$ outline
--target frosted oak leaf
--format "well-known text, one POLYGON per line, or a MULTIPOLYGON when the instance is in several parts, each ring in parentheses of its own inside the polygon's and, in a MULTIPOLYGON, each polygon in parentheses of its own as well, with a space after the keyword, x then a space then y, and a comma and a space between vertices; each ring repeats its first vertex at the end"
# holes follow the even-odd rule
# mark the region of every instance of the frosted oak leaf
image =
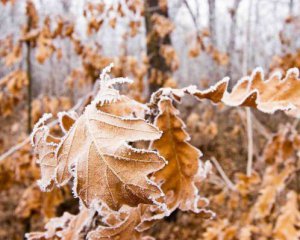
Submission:
POLYGON ((91 206, 93 202, 103 202, 113 210, 119 210, 123 205, 136 206, 140 203, 153 204, 156 198, 160 197, 162 193, 159 187, 148 178, 148 175, 162 168, 165 163, 164 159, 152 151, 136 149, 132 147, 127 143, 138 141, 150 141, 160 138, 161 134, 159 130, 154 126, 139 118, 129 117, 120 117, 97 109, 96 105, 106 105, 110 103, 117 103, 120 98, 117 91, 108 87, 101 90, 94 101, 86 108, 84 112, 75 122, 63 139, 58 147, 56 156, 58 161, 58 165, 56 171, 56 180, 59 185, 64 185, 73 175, 75 183, 74 191, 86 206, 91 206))
POLYGON ((77 215, 73 215, 66 212, 60 217, 52 218, 49 221, 45 226, 45 232, 32 232, 25 235, 26 239, 31 240, 59 239, 68 240, 78 240, 82 239, 81 232, 84 228, 84 227, 89 225, 92 219, 94 212, 91 210, 84 208, 83 207, 77 215))
POLYGON ((228 87, 229 78, 225 78, 206 90, 198 90, 194 85, 183 89, 184 92, 193 95, 198 99, 208 99, 216 103, 222 102, 229 106, 244 106, 256 108, 263 112, 271 114, 278 110, 281 110, 295 117, 300 117, 300 99, 299 95, 300 87, 299 71, 296 67, 288 70, 284 79, 279 72, 274 74, 269 79, 265 79, 262 69, 258 68, 252 72, 251 76, 244 77, 234 86, 231 92, 228 92, 227 85, 228 87))
POLYGON ((194 183, 196 175, 199 169, 199 159, 201 156, 201 152, 190 144, 188 142, 189 136, 185 130, 184 131, 185 126, 183 122, 178 116, 179 112, 172 104, 172 99, 165 97, 160 100, 159 105, 160 113, 155 120, 155 124, 163 133, 162 137, 154 142, 152 147, 158 151, 169 163, 162 169, 154 174, 155 180, 158 182, 162 182, 162 189, 167 196, 172 193, 167 205, 169 209, 173 210, 178 207, 182 210, 191 210, 198 211, 197 206, 197 201, 199 200, 198 191, 194 183))
POLYGON ((46 125, 44 125, 44 122, 51 118, 52 114, 45 114, 36 124, 33 131, 31 135, 31 142, 34 147, 34 151, 37 157, 37 162, 40 166, 41 172, 41 178, 38 182, 41 189, 45 191, 50 189, 52 185, 54 178, 55 174, 55 170, 57 163, 55 156, 55 152, 60 140, 54 137, 49 134, 49 127, 46 125))
POLYGON ((137 229, 137 225, 140 223, 141 219, 141 215, 140 208, 133 208, 128 212, 126 216, 120 219, 113 219, 112 224, 108 222, 108 226, 99 226, 96 230, 92 231, 88 234, 88 239, 91 240, 116 240, 120 239, 125 240, 137 240, 142 239, 142 234, 137 229))
POLYGON ((299 231, 300 223, 300 213, 298 204, 297 199, 297 193, 293 191, 289 191, 286 197, 288 199, 287 200, 286 204, 281 208, 281 212, 277 219, 274 229, 274 238, 277 239, 295 239, 295 240, 300 238, 300 229, 299 231))

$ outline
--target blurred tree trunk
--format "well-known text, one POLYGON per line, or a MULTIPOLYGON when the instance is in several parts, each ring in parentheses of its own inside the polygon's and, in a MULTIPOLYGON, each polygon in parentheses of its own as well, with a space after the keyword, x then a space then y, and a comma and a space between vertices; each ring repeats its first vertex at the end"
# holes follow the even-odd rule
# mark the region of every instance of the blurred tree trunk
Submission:
MULTIPOLYGON (((259 46, 256 44, 259 44, 260 40, 260 33, 259 29, 260 21, 260 7, 259 2, 256 2, 255 7, 255 23, 253 29, 253 45, 255 46, 259 46)), ((257 65, 258 64, 259 56, 260 58, 259 54, 255 53, 257 54, 252 54, 251 62, 251 66, 257 65)))
MULTIPOLYGON (((218 48, 216 32, 216 0, 208 0, 208 4, 209 10, 208 19, 210 36, 210 40, 211 44, 214 48, 218 48)), ((219 71, 216 71, 219 67, 216 63, 212 57, 209 57, 209 76, 208 78, 213 80, 212 84, 219 80, 219 71)))
MULTIPOLYGON (((227 70, 227 76, 231 77, 232 79, 233 65, 233 60, 235 48, 236 41, 235 39, 236 35, 237 17, 237 13, 239 5, 241 1, 242 0, 235 0, 234 3, 234 4, 230 11, 231 18, 230 35, 229 43, 227 51, 229 58, 229 62, 227 70)), ((233 85, 233 81, 231 79, 230 84, 231 87, 233 85)))
POLYGON ((153 30, 153 24, 151 20, 153 15, 158 14, 168 18, 168 8, 166 4, 163 8, 159 5, 160 0, 145 0, 144 5, 145 3, 145 12, 146 32, 147 38, 146 36, 147 46, 147 54, 149 62, 148 76, 149 82, 149 95, 154 92, 162 86, 163 82, 152 81, 154 79, 161 78, 166 79, 166 76, 170 75, 171 71, 170 67, 166 63, 164 58, 160 54, 160 48, 162 44, 171 44, 170 34, 167 34, 164 38, 160 38, 153 30))
POLYGON ((243 76, 247 75, 248 71, 248 69, 252 67, 249 63, 250 56, 249 56, 251 53, 250 49, 252 49, 251 39, 252 25, 251 26, 252 20, 252 14, 253 0, 249 0, 248 3, 247 21, 246 25, 245 34, 245 38, 243 50, 243 76))
POLYGON ((212 44, 215 46, 216 46, 216 18, 215 5, 216 1, 214 0, 208 0, 209 12, 209 28, 211 39, 212 44))
MULTIPOLYGON (((32 106, 32 77, 31 73, 32 73, 31 54, 31 48, 30 41, 26 41, 26 64, 26 68, 28 81, 27 92, 27 113, 28 117, 27 122, 27 130, 28 134, 30 134, 32 130, 32 120, 31 116, 32 106)), ((28 15, 27 21, 27 25, 28 29, 31 29, 32 21, 31 17, 29 16, 28 15)))
POLYGON ((289 5, 289 15, 292 16, 293 16, 294 0, 290 0, 289 5))

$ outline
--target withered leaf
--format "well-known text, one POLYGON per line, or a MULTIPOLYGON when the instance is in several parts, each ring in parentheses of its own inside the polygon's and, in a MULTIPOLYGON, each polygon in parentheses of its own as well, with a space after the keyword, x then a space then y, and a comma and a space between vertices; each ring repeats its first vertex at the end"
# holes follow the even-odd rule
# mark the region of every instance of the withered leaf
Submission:
POLYGON ((278 218, 277 219, 276 224, 274 230, 274 235, 275 239, 287 239, 296 240, 300 238, 300 229, 299 231, 300 223, 300 212, 299 210, 297 198, 298 198, 297 193, 293 191, 289 191, 287 195, 287 200, 286 204, 282 207, 281 212, 278 218))
POLYGON ((96 240, 100 239, 107 240, 116 240, 120 239, 125 240, 137 240, 141 239, 141 234, 136 228, 139 223, 140 223, 141 219, 141 217, 140 208, 134 208, 125 216, 123 220, 120 220, 113 225, 109 225, 108 227, 103 226, 99 226, 96 230, 92 231, 88 234, 88 239, 91 240, 96 240))
POLYGON ((93 104, 87 107, 84 113, 76 121, 61 143, 58 148, 57 155, 58 163, 56 175, 56 180, 59 185, 63 185, 70 179, 73 173, 75 177, 76 192, 85 205, 90 206, 93 201, 103 201, 111 208, 115 210, 119 209, 125 204, 132 206, 136 206, 140 203, 153 203, 153 200, 161 196, 161 192, 159 188, 147 178, 149 174, 160 169, 164 164, 164 160, 154 152, 150 151, 140 150, 130 147, 127 143, 141 140, 153 140, 160 137, 160 132, 153 126, 141 119, 133 118, 123 118, 99 111, 93 104), (71 169, 75 167, 75 172, 71 169))
POLYGON ((68 225, 68 226, 59 232, 59 236, 64 240, 79 240, 83 238, 84 237, 80 235, 81 231, 83 230, 85 226, 89 225, 91 221, 94 214, 94 210, 90 210, 86 208, 83 207, 77 215, 73 216, 68 225))
POLYGON ((31 136, 32 138, 32 143, 34 147, 34 151, 37 155, 37 162, 40 166, 41 172, 41 178, 38 182, 41 189, 45 191, 49 189, 53 182, 55 175, 55 169, 57 165, 57 161, 55 157, 55 152, 59 142, 59 139, 52 137, 49 133, 49 127, 43 124, 45 121, 51 117, 51 113, 43 116, 38 122, 35 126, 31 136))
POLYGON ((15 213, 18 217, 23 219, 27 218, 31 216, 33 212, 38 212, 45 218, 43 219, 48 219, 55 216, 56 212, 56 208, 63 202, 64 198, 63 192, 67 189, 60 189, 56 188, 51 192, 41 192, 39 188, 35 183, 25 190, 15 211, 15 213))
POLYGON ((254 216, 258 219, 263 218, 269 215, 273 205, 274 205, 276 199, 276 195, 281 192, 284 188, 286 183, 285 183, 287 179, 290 175, 293 170, 293 166, 289 165, 288 165, 280 172, 279 173, 276 167, 277 166, 271 166, 266 169, 266 172, 263 181, 263 187, 260 192, 261 195, 258 198, 253 208, 253 212, 254 216))
POLYGON ((46 232, 32 232, 25 235, 28 240, 38 240, 51 239, 74 240, 78 240, 82 239, 80 233, 86 225, 90 223, 91 218, 94 212, 83 207, 77 215, 73 215, 66 212, 60 217, 55 218, 51 218, 49 222, 45 226, 46 232))
POLYGON ((208 99, 216 103, 222 102, 230 106, 246 106, 256 108, 262 112, 273 113, 277 110, 282 110, 296 117, 300 117, 300 110, 299 112, 300 104, 299 91, 300 87, 299 70, 296 68, 289 69, 284 79, 283 80, 280 73, 273 74, 269 79, 265 80, 262 70, 259 68, 254 70, 251 76, 242 78, 233 88, 232 92, 228 92, 227 87, 229 78, 225 78, 206 90, 202 91, 192 87, 184 89, 185 92, 193 95, 199 99, 208 99))
POLYGON ((145 113, 146 109, 145 105, 142 104, 134 100, 122 95, 120 98, 113 102, 108 104, 104 104, 97 106, 97 109, 104 112, 114 115, 122 117, 135 117, 144 118, 145 113))
POLYGON ((168 98, 164 98, 160 100, 159 105, 160 113, 155 120, 155 125, 164 132, 160 139, 154 141, 153 148, 158 150, 158 151, 169 163, 162 169, 154 174, 155 180, 157 182, 162 182, 162 189, 165 194, 172 192, 172 201, 169 200, 168 207, 173 210, 178 207, 182 210, 196 210, 197 208, 198 191, 194 183, 194 179, 199 167, 199 157, 202 155, 200 151, 187 142, 189 140, 189 136, 185 130, 184 131, 185 126, 183 122, 178 116, 179 112, 172 104, 172 100, 168 98))
POLYGON ((64 132, 68 132, 75 122, 77 117, 77 114, 74 112, 60 112, 58 113, 59 121, 61 128, 64 132))

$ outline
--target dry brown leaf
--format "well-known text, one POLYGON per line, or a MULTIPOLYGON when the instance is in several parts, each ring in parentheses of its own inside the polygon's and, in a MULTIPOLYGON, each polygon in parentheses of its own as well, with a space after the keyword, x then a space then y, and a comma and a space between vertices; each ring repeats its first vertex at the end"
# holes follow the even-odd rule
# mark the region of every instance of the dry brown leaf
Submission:
POLYGON ((45 95, 34 99, 32 102, 32 112, 31 110, 32 123, 34 124, 42 117, 43 113, 50 113, 55 116, 60 111, 66 111, 66 110, 71 108, 71 99, 66 97, 56 97, 50 96, 52 97, 46 96, 45 95))
POLYGON ((83 238, 80 236, 80 232, 83 230, 84 226, 88 225, 91 218, 94 212, 84 208, 80 210, 79 215, 73 215, 66 212, 60 217, 50 219, 50 220, 45 226, 46 232, 32 232, 26 234, 26 238, 29 240, 61 239, 64 240, 78 240, 83 238))
POLYGON ((76 113, 74 112, 59 112, 58 114, 60 126, 61 128, 65 133, 69 131, 75 122, 78 117, 76 113))
POLYGON ((224 239, 225 239, 224 236, 225 233, 227 228, 230 226, 228 219, 217 219, 216 221, 212 222, 210 227, 207 228, 203 235, 203 239, 207 240, 224 239))
POLYGON ((37 40, 37 47, 35 56, 37 60, 40 64, 42 64, 50 57, 51 57, 55 50, 52 40, 50 37, 45 36, 45 34, 40 34, 37 40))
POLYGON ((41 193, 41 192, 37 186, 33 185, 28 188, 27 188, 23 194, 19 203, 18 202, 18 206, 15 211, 16 215, 21 218, 26 218, 30 216, 32 210, 39 209, 41 205, 40 197, 41 193))
POLYGON ((168 1, 166 0, 159 0, 158 3, 159 7, 162 12, 167 12, 168 6, 168 1))
POLYGON ((116 17, 112 17, 109 21, 109 24, 111 28, 115 29, 117 21, 117 18, 116 17))
POLYGON ((115 79, 108 82, 102 81, 103 85, 95 100, 86 108, 84 113, 78 118, 70 130, 59 145, 56 156, 58 160, 56 175, 56 181, 59 185, 63 185, 67 183, 73 175, 75 178, 75 191, 85 205, 91 206, 93 202, 103 202, 114 210, 119 210, 123 205, 136 206, 141 203, 153 204, 155 199, 162 195, 161 191, 157 185, 156 185, 147 178, 148 175, 160 169, 164 166, 164 160, 154 152, 145 150, 136 149, 128 145, 128 142, 133 142, 142 140, 147 141, 157 139, 161 135, 157 128, 147 123, 142 119, 126 117, 121 117, 98 110, 96 106, 117 102, 120 97, 117 91, 104 85, 108 83, 110 85, 119 81, 115 79))
POLYGON ((146 109, 145 105, 142 104, 136 101, 131 99, 126 96, 122 95, 118 100, 109 104, 98 105, 97 108, 98 110, 114 115, 122 117, 135 117, 144 118, 145 113, 146 109))
POLYGON ((247 106, 256 108, 263 112, 269 113, 273 113, 277 110, 282 110, 296 117, 300 117, 300 99, 299 94, 300 87, 299 70, 295 68, 288 70, 286 77, 282 80, 281 74, 277 73, 273 75, 267 80, 264 79, 263 71, 259 68, 254 70, 251 76, 243 78, 236 84, 231 92, 226 91, 229 79, 225 78, 207 90, 202 91, 198 90, 194 87, 189 87, 183 90, 186 92, 193 95, 199 99, 208 99, 216 103, 222 102, 230 106, 247 106))
POLYGON ((236 188, 242 196, 246 196, 247 198, 247 194, 249 194, 254 191, 257 187, 257 186, 261 181, 259 174, 257 172, 253 171, 251 176, 250 177, 243 173, 237 173, 236 176, 237 180, 236 181, 236 188))
POLYGON ((264 161, 268 164, 279 164, 284 161, 285 162, 286 162, 290 159, 292 159, 295 155, 295 153, 299 147, 297 144, 299 137, 299 136, 295 130, 291 125, 288 124, 284 126, 280 126, 279 130, 276 134, 272 136, 267 145, 265 146, 263 154, 264 161))
POLYGON ((165 60, 167 65, 169 66, 172 71, 176 71, 178 69, 179 65, 179 59, 177 54, 174 48, 170 45, 162 45, 159 51, 161 56, 163 56, 165 60))
POLYGON ((22 45, 19 43, 17 43, 5 58, 5 65, 8 66, 8 67, 13 65, 19 62, 22 58, 22 45))
POLYGON ((155 124, 163 133, 162 137, 154 142, 152 147, 158 151, 169 163, 161 170, 154 174, 155 181, 162 183, 162 189, 165 194, 171 194, 173 199, 168 204, 168 208, 172 211, 178 207, 182 210, 190 210, 197 211, 198 191, 194 183, 195 177, 199 169, 199 159, 202 154, 200 151, 187 142, 190 138, 184 129, 185 127, 184 122, 178 117, 179 111, 172 105, 172 100, 168 98, 160 99, 159 105, 160 113, 155 120, 155 124))
POLYGON ((11 3, 13 6, 15 4, 15 0, 1 0, 1 2, 4 6, 5 5, 9 3, 11 3))
POLYGON ((87 31, 87 35, 90 35, 94 33, 98 32, 102 25, 104 21, 104 19, 97 19, 94 17, 92 17, 88 22, 87 31))
POLYGON ((156 13, 151 16, 151 20, 154 26, 153 29, 156 34, 161 38, 163 38, 165 37, 172 32, 175 27, 173 23, 167 18, 162 15, 156 13))
POLYGON ((154 184, 147 181, 146 176, 162 167, 164 162, 160 157, 153 152, 134 149, 125 143, 129 141, 148 140, 152 140, 160 136, 159 131, 143 120, 137 119, 125 119, 102 112, 98 111, 94 106, 88 106, 82 116, 78 118, 71 130, 67 133, 66 137, 59 146, 57 154, 58 164, 56 179, 59 185, 66 183, 70 179, 72 170, 71 169, 76 163, 76 192, 83 202, 89 207, 94 199, 103 201, 111 208, 117 210, 124 204, 135 206, 140 203, 152 203, 151 197, 156 198, 160 196, 160 191, 154 184))
POLYGON ((11 72, 2 78, 0 80, 0 102, 1 100, 0 109, 0 115, 4 117, 10 116, 14 111, 15 106, 25 97, 25 88, 28 84, 28 80, 26 72, 21 70, 18 70, 11 72))
POLYGON ((59 239, 59 237, 58 235, 61 230, 68 226, 68 223, 72 220, 74 216, 66 212, 61 217, 55 218, 50 219, 50 220, 45 226, 46 231, 44 232, 31 232, 26 234, 25 237, 29 240, 36 240, 55 239, 55 238, 59 239))
POLYGON ((100 226, 95 230, 90 232, 88 235, 88 239, 91 240, 96 240, 100 239, 107 240, 120 240, 118 239, 127 240, 137 240, 141 239, 141 233, 136 229, 137 225, 141 222, 141 215, 140 208, 136 208, 134 209, 133 209, 125 216, 123 220, 113 221, 113 225, 108 224, 110 225, 108 227, 100 226))
POLYGON ((281 192, 284 189, 286 180, 290 175, 294 169, 291 165, 287 165, 281 172, 278 172, 276 166, 271 166, 266 169, 266 172, 263 181, 262 187, 260 193, 261 194, 258 198, 252 210, 253 210, 253 216, 258 219, 264 218, 265 217, 269 215, 272 207, 275 202, 277 194, 281 192))
POLYGON ((194 58, 198 57, 200 55, 201 51, 201 46, 197 41, 189 50, 189 57, 194 58))
POLYGON ((34 147, 34 151, 37 156, 37 162, 40 166, 41 172, 41 178, 38 182, 40 188, 45 191, 50 189, 53 182, 55 175, 55 170, 57 165, 57 161, 55 157, 55 152, 58 146, 59 140, 49 135, 49 127, 44 125, 45 121, 52 117, 48 114, 43 116, 40 120, 35 126, 32 135, 31 134, 32 140, 32 144, 34 147))
POLYGON ((281 212, 278 218, 277 219, 276 224, 274 230, 274 238, 280 240, 298 240, 300 237, 300 212, 298 206, 298 199, 297 201, 298 196, 296 192, 292 191, 290 191, 287 195, 287 201, 285 205, 281 208, 281 212))
POLYGON ((68 227, 63 229, 59 234, 62 240, 79 240, 83 238, 80 234, 84 227, 85 226, 89 225, 92 218, 94 214, 94 211, 92 210, 87 209, 83 207, 77 215, 73 217, 68 225, 68 227))
POLYGON ((21 95, 21 92, 28 83, 28 80, 26 72, 21 70, 18 70, 11 72, 2 78, 0 80, 0 86, 3 91, 6 90, 12 95, 17 98, 17 97, 21 97, 17 95, 21 95))
POLYGON ((137 21, 130 21, 129 25, 130 31, 130 36, 132 37, 136 36, 141 26, 141 21, 139 20, 137 21))
POLYGON ((39 187, 35 183, 25 190, 15 211, 15 214, 20 218, 27 218, 31 216, 33 212, 38 212, 46 219, 53 218, 56 214, 56 208, 63 202, 64 198, 61 189, 56 189, 50 193, 49 191, 45 193, 40 191, 39 187))

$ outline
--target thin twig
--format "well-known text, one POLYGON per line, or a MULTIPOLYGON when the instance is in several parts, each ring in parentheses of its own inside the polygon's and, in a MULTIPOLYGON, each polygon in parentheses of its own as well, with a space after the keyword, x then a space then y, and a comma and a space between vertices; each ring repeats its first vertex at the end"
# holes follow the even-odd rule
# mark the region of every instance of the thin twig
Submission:
POLYGON ((199 31, 199 28, 197 18, 194 14, 191 8, 186 0, 183 1, 183 2, 185 5, 191 16, 193 22, 196 29, 197 35, 199 31))
POLYGON ((235 186, 231 181, 226 174, 217 160, 213 157, 211 160, 214 164, 217 170, 224 181, 230 190, 235 191, 236 191, 236 187, 235 186))
POLYGON ((30 142, 30 138, 28 135, 28 137, 18 144, 14 146, 7 151, 5 153, 0 156, 0 163, 15 152, 22 148, 24 146, 28 143, 30 142))
MULTIPOLYGON (((253 125, 253 127, 256 131, 267 139, 270 139, 272 132, 267 129, 255 116, 254 114, 251 114, 251 118, 253 125)), ((237 112, 242 120, 245 126, 246 129, 246 116, 245 111, 242 110, 244 109, 237 109, 237 112)))

